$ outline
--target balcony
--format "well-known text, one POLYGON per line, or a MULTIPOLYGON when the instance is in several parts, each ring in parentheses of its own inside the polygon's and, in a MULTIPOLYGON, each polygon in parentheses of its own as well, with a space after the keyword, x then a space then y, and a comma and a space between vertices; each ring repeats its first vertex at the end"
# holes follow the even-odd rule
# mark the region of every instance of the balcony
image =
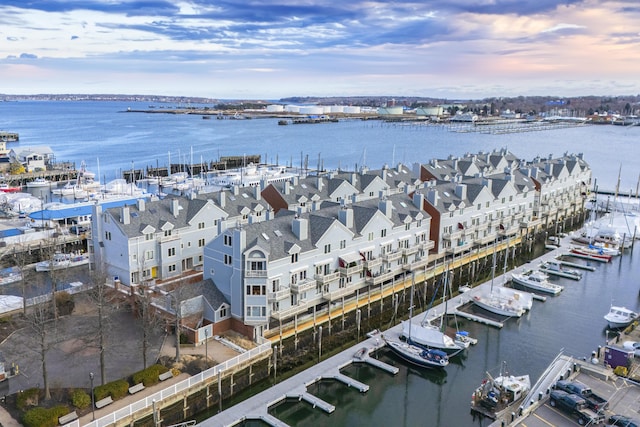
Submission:
POLYGON ((332 291, 324 294, 323 293, 323 298, 328 301, 332 301, 340 299, 345 296, 349 295, 355 292, 355 287, 351 286, 332 291))
POLYGON ((361 272, 363 268, 362 264, 359 263, 354 266, 348 267, 339 267, 338 270, 341 276, 347 277, 357 273, 361 272))
POLYGON ((402 253, 398 251, 399 252, 393 252, 387 253, 382 255, 382 259, 387 262, 392 262, 398 260, 402 255, 402 253))
POLYGON ((271 303, 281 301, 281 300, 289 298, 291 294, 291 292, 290 288, 283 288, 278 291, 274 292, 269 292, 267 296, 268 302, 271 303))
POLYGON ((310 302, 301 302, 297 305, 293 306, 280 310, 271 312, 271 317, 277 320, 282 320, 293 316, 300 313, 306 312, 310 306, 310 302))
POLYGON ((180 235, 176 233, 168 236, 163 236, 165 235, 159 236, 156 238, 157 242, 161 244, 173 241, 180 240, 180 235))
POLYGON ((450 246, 452 247, 447 248, 446 252, 449 254, 458 254, 466 251, 471 249, 472 247, 471 240, 458 244, 450 246))
POLYGON ((450 240, 455 240, 461 237, 463 233, 463 230, 456 230, 449 233, 443 233, 442 238, 444 239, 442 240, 447 240, 452 241, 450 240))
POLYGON ((364 261, 364 267, 367 269, 372 269, 381 265, 383 260, 381 259, 383 258, 379 257, 378 258, 367 260, 364 261))
POLYGON ((387 272, 376 275, 377 276, 366 277, 365 282, 369 285, 379 285, 384 282, 393 279, 396 274, 398 274, 398 270, 392 270, 387 272))
POLYGON ((409 256, 416 253, 420 248, 417 244, 416 246, 412 246, 408 248, 403 248, 401 252, 403 256, 409 256))
POLYGON ((324 275, 315 275, 314 278, 317 283, 322 284, 327 284, 332 282, 338 280, 340 276, 340 271, 335 272, 324 275))
POLYGON ((435 246, 435 242, 430 240, 424 242, 420 244, 421 248, 425 251, 428 251, 434 248, 435 246))
POLYGON ((411 263, 407 263, 403 265, 403 268, 408 271, 413 271, 423 269, 428 263, 428 259, 426 256, 422 259, 418 260, 411 263))
POLYGON ((245 270, 245 277, 250 278, 252 277, 257 278, 263 278, 267 277, 268 273, 267 270, 245 270))
POLYGON ((316 280, 308 278, 291 285, 290 284, 291 292, 300 294, 316 288, 317 284, 316 280))

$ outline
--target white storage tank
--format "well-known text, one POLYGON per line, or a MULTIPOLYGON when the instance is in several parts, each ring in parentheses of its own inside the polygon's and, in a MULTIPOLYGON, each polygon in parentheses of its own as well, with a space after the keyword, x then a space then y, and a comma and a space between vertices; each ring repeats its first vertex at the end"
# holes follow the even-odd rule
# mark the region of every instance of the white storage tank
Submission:
POLYGON ((345 107, 340 105, 335 105, 330 107, 330 113, 344 113, 345 107))
POLYGON ((300 112, 300 107, 296 105, 287 105, 285 108, 287 112, 298 113, 300 112))
POLYGON ((302 106, 304 107, 300 107, 299 112, 300 114, 315 115, 320 115, 324 114, 324 110, 322 106, 302 106))
POLYGON ((361 111, 361 107, 359 106, 345 106, 344 109, 344 113, 351 114, 359 114, 361 111))
POLYGON ((276 113, 279 112, 283 112, 284 110, 284 106, 282 105, 277 104, 267 105, 266 110, 268 112, 276 113))

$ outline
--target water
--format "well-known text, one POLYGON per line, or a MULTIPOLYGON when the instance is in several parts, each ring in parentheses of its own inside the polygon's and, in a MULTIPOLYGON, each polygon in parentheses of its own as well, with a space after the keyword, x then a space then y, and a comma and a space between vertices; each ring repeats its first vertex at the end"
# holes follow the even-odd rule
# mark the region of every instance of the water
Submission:
MULTIPOLYGON (((278 126, 276 119, 235 120, 202 120, 199 115, 183 115, 124 113, 127 108, 147 108, 142 103, 84 102, 0 102, 0 129, 20 133, 21 142, 8 144, 10 149, 17 146, 46 145, 51 147, 59 161, 83 161, 104 180, 119 178, 123 170, 163 165, 180 160, 186 163, 214 160, 227 155, 261 154, 266 161, 299 166, 301 157, 309 155, 309 168, 315 168, 320 157, 325 168, 352 168, 363 164, 375 169, 385 164, 427 162, 432 159, 505 147, 526 161, 537 155, 543 156, 582 152, 601 188, 614 189, 621 169, 621 189, 635 191, 640 153, 636 146, 640 128, 602 126, 504 135, 464 134, 453 133, 440 126, 428 127, 357 121, 311 125, 278 126)), ((534 381, 559 351, 579 357, 587 356, 606 340, 604 316, 612 302, 639 310, 637 276, 638 250, 606 264, 597 264, 596 272, 586 272, 580 281, 553 277, 552 281, 566 286, 562 294, 543 303, 535 301, 531 312, 519 320, 509 320, 501 330, 458 319, 479 343, 468 351, 466 357, 450 364, 443 373, 426 372, 403 364, 384 351, 379 357, 400 367, 399 375, 392 376, 367 365, 350 367, 345 372, 372 387, 364 395, 335 382, 322 382, 309 390, 337 407, 336 412, 328 416, 301 403, 287 403, 277 408, 276 413, 291 425, 374 426, 487 426, 488 420, 474 419, 469 412, 471 393, 487 371, 496 372, 504 360, 513 374, 529 374, 534 381)))
POLYGON ((123 171, 180 162, 187 163, 216 160, 221 156, 259 154, 267 161, 299 166, 302 158, 308 156, 309 168, 316 168, 319 158, 326 169, 352 169, 363 164, 376 170, 385 164, 422 162, 466 153, 506 148, 521 158, 529 160, 536 156, 560 155, 565 152, 583 153, 601 187, 615 188, 621 166, 621 190, 635 190, 638 179, 636 166, 640 160, 637 144, 640 127, 596 126, 502 135, 448 132, 444 126, 389 124, 378 121, 347 121, 326 124, 278 126, 276 119, 232 120, 202 120, 200 115, 127 113, 127 108, 144 109, 149 105, 141 103, 84 101, 76 102, 32 101, 0 103, 0 129, 20 133, 20 143, 8 143, 8 148, 42 145, 51 146, 58 161, 86 162, 90 170, 99 174, 102 181, 120 178, 123 171))

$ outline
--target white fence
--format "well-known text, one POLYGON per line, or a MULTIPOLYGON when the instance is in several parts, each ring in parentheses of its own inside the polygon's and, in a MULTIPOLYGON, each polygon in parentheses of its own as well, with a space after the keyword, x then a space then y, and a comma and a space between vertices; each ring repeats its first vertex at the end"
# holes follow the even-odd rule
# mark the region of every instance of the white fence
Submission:
MULTIPOLYGON (((248 361, 264 353, 271 351, 271 343, 267 341, 259 346, 195 375, 129 405, 125 407, 87 424, 86 427, 105 427, 113 424, 120 420, 127 418, 142 410, 149 408, 153 408, 154 404, 198 385, 211 378, 219 375, 226 370, 240 364, 248 361)), ((64 427, 80 427, 80 421, 77 419, 65 425, 64 427)))

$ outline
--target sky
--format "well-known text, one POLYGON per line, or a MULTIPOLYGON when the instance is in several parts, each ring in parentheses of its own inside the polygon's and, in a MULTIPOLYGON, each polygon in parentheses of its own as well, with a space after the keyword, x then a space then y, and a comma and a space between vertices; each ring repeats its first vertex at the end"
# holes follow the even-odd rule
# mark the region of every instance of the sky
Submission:
POLYGON ((80 93, 138 94, 207 97, 221 99, 277 99, 294 96, 410 96, 455 99, 479 99, 487 97, 530 96, 632 95, 640 93, 640 6, 639 0, 445 0, 388 1, 362 0, 242 0, 190 1, 176 0, 3 0, 0 5, 0 94, 80 93))

